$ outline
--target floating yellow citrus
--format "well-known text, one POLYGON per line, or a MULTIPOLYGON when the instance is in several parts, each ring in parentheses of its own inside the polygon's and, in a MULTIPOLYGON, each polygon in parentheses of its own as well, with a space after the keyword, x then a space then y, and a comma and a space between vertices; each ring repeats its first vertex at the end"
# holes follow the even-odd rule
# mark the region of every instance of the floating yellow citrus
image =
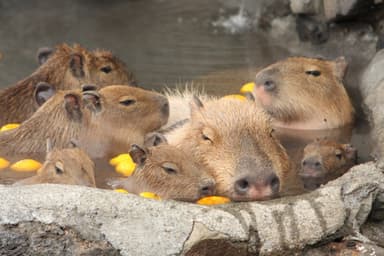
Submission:
POLYGON ((127 190, 123 189, 114 189, 115 192, 127 194, 129 193, 127 190))
POLYGON ((33 171, 37 171, 42 165, 41 163, 35 160, 31 159, 24 159, 12 164, 10 168, 15 171, 26 172, 33 171))
POLYGON ((131 160, 125 160, 118 163, 115 168, 116 172, 117 172, 125 176, 130 176, 133 172, 135 170, 136 164, 131 160))
POLYGON ((0 128, 0 132, 6 131, 9 130, 14 129, 20 126, 20 124, 16 123, 9 123, 11 124, 7 124, 3 126, 0 128))
POLYGON ((245 84, 241 87, 240 92, 244 94, 247 92, 252 92, 255 85, 254 82, 250 82, 245 84))
POLYGON ((161 198, 157 195, 155 193, 149 192, 141 192, 139 195, 142 197, 147 198, 159 200, 161 200, 161 198))
POLYGON ((131 156, 129 154, 125 153, 126 154, 121 154, 111 159, 109 162, 112 166, 115 166, 119 164, 120 162, 125 161, 130 161, 132 162, 131 156))
POLYGON ((3 158, 0 158, 0 169, 4 169, 8 167, 10 164, 10 162, 3 158))
POLYGON ((230 199, 226 197, 218 196, 210 196, 202 198, 196 202, 197 204, 204 205, 213 205, 229 203, 230 201, 230 199))
POLYGON ((232 95, 227 95, 223 97, 225 98, 229 98, 241 100, 246 100, 246 97, 242 95, 236 94, 230 94, 232 95))

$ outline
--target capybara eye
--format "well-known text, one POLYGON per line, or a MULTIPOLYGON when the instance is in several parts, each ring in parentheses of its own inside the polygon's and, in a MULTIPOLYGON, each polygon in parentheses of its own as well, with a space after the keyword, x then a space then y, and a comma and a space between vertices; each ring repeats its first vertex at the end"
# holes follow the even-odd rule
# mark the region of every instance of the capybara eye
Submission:
POLYGON ((55 165, 55 170, 56 174, 59 174, 60 175, 64 173, 63 166, 64 165, 60 162, 56 162, 55 165))
POLYGON ((212 141, 209 137, 204 134, 202 134, 202 139, 206 141, 212 142, 212 141))
POLYGON ((110 73, 112 70, 113 69, 109 66, 104 66, 106 67, 102 67, 100 70, 105 73, 110 73))
POLYGON ((127 106, 135 104, 137 102, 133 99, 125 99, 127 100, 123 100, 119 102, 121 104, 125 106, 127 106))
POLYGON ((276 88, 274 87, 276 87, 274 82, 272 80, 269 80, 265 81, 263 85, 264 85, 265 90, 270 91, 274 89, 276 88))
POLYGON ((342 152, 341 152, 337 150, 335 153, 335 155, 340 161, 342 158, 342 152))
POLYGON ((162 166, 163 170, 168 174, 172 175, 176 175, 178 173, 177 168, 178 167, 174 164, 170 163, 164 163, 162 166))
POLYGON ((321 72, 317 70, 309 70, 305 72, 306 74, 311 75, 316 77, 321 75, 321 72))

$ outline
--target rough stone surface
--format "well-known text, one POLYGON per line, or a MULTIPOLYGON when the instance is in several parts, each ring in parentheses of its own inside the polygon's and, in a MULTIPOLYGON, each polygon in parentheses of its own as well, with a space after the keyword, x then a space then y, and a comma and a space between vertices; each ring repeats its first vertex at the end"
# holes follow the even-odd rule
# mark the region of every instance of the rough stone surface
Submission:
MULTIPOLYGON (((218 253, 225 249, 242 254, 258 252, 262 255, 281 254, 301 250, 307 245, 312 245, 338 232, 339 236, 358 231, 369 215, 371 205, 377 194, 384 191, 384 174, 372 163, 355 167, 340 179, 309 194, 295 197, 288 197, 265 202, 236 203, 214 207, 209 207, 172 201, 156 201, 135 196, 116 193, 112 191, 74 186, 54 185, 36 185, 20 187, 0 186, 0 200, 2 204, 0 211, 0 226, 8 232, 1 237, 14 236, 16 240, 24 241, 32 234, 16 233, 9 228, 13 225, 43 225, 39 229, 44 230, 44 225, 54 225, 55 229, 72 230, 81 241, 104 241, 112 246, 111 252, 120 251, 121 255, 197 255, 219 244, 218 253)), ((21 251, 28 244, 20 242, 21 251)), ((73 241, 72 237, 63 239, 63 241, 73 241)))

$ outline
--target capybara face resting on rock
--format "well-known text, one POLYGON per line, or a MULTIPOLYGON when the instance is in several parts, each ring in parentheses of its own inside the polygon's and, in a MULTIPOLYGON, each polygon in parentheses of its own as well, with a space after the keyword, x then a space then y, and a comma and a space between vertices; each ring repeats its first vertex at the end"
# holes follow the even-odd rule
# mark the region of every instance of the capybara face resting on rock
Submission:
POLYGON ((303 181, 305 188, 310 189, 314 189, 342 175, 353 166, 357 163, 357 150, 349 144, 340 144, 336 142, 324 139, 322 140, 317 140, 307 145, 304 149, 304 155, 301 164, 301 168, 299 175, 303 181))
POLYGON ((15 185, 28 185, 44 183, 79 185, 92 187, 96 187, 94 168, 94 163, 84 151, 76 147, 71 148, 48 150, 45 162, 42 167, 38 170, 36 175, 16 182, 15 185))
POLYGON ((213 176, 216 182, 216 194, 228 197, 235 201, 263 200, 276 196, 285 186, 285 182, 291 169, 290 161, 284 149, 272 135, 272 129, 267 115, 252 102, 226 98, 209 101, 203 104, 196 97, 191 104, 191 118, 190 122, 166 135, 168 142, 186 152, 209 173, 213 176))
POLYGON ((126 70, 125 64, 109 52, 101 50, 89 51, 78 45, 71 47, 65 44, 56 47, 55 50, 45 48, 38 52, 38 58, 41 65, 36 71, 26 78, 5 89, 0 92, 0 110, 2 114, 0 117, 0 126, 9 123, 20 123, 28 118, 35 112, 38 107, 46 101, 45 97, 41 97, 36 101, 34 95, 39 93, 43 96, 45 91, 50 94, 59 90, 80 89, 82 84, 94 84, 98 86, 104 86, 114 84, 123 84, 134 85, 135 82, 132 74, 126 70), (37 91, 36 85, 40 82, 50 84, 42 91, 37 91))
POLYGON ((22 153, 44 152, 45 149, 41 142, 49 138, 57 148, 65 148, 71 139, 77 141, 80 147, 92 157, 102 157, 128 151, 133 143, 142 144, 146 133, 153 131, 161 127, 167 121, 169 108, 167 99, 159 94, 134 87, 114 85, 103 88, 98 91, 92 86, 84 86, 82 92, 78 90, 72 91, 59 91, 35 112, 33 116, 21 124, 18 128, 0 133, 0 150, 3 155, 22 153))
POLYGON ((347 65, 346 61, 341 57, 333 61, 312 58, 298 57, 291 57, 271 65, 260 71, 256 76, 255 81, 255 85, 253 93, 257 102, 272 116, 274 126, 296 129, 328 129, 341 127, 353 123, 354 110, 346 91, 342 82, 347 65))
POLYGON ((214 179, 202 170, 192 161, 189 156, 174 146, 166 144, 162 144, 156 147, 142 148, 134 144, 129 153, 136 164, 136 168, 132 175, 124 179, 112 182, 112 186, 116 188, 123 188, 132 193, 138 194, 146 191, 154 193, 164 199, 172 199, 184 201, 195 201, 202 197, 213 195, 215 190, 215 184, 214 179))

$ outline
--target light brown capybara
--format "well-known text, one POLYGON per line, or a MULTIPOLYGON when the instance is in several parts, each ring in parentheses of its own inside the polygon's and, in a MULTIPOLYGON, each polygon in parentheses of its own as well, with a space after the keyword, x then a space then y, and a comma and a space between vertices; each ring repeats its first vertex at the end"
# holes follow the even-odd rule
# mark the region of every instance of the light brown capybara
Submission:
POLYGON ((299 175, 303 181, 304 187, 308 189, 314 189, 318 187, 322 184, 325 184, 329 181, 341 176, 357 163, 357 150, 349 144, 342 144, 326 139, 317 140, 309 144, 304 148, 304 152, 299 173, 299 175))
POLYGON ((110 182, 114 188, 123 188, 132 193, 138 194, 142 192, 151 192, 156 194, 163 199, 171 199, 183 201, 195 201, 205 196, 213 195, 215 191, 215 183, 213 178, 202 170, 197 164, 192 161, 189 156, 174 146, 166 144, 162 144, 158 146, 146 148, 142 148, 134 144, 129 153, 136 164, 136 168, 132 175, 123 179, 110 182))
POLYGON ((216 194, 228 197, 235 201, 263 200, 277 196, 279 192, 285 189, 285 183, 292 171, 290 160, 284 149, 273 135, 269 118, 266 113, 252 102, 226 98, 208 101, 203 104, 197 97, 191 103, 191 114, 190 121, 181 127, 165 135, 169 143, 176 146, 189 155, 206 171, 214 177, 216 184, 216 194))
POLYGON ((338 58, 333 61, 313 58, 299 57, 291 57, 273 64, 258 72, 255 79, 255 86, 253 92, 256 100, 273 119, 273 125, 293 129, 329 129, 341 127, 352 123, 354 119, 354 109, 343 84, 343 78, 347 67, 347 63, 343 57, 338 58))
POLYGON ((46 159, 42 167, 37 172, 37 174, 31 177, 15 182, 14 185, 28 185, 46 183, 78 185, 96 187, 94 167, 94 163, 84 151, 77 147, 71 147, 73 148, 55 149, 47 149, 46 159))
POLYGON ((40 50, 38 54, 38 58, 41 65, 38 69, 26 78, 7 88, 0 91, 0 110, 2 113, 0 116, 0 125, 11 123, 21 123, 32 115, 37 109, 41 105, 56 91, 61 90, 80 89, 82 84, 94 84, 98 86, 104 86, 114 84, 123 84, 134 85, 135 81, 133 75, 127 71, 125 64, 108 51, 101 50, 89 51, 79 45, 70 46, 63 44, 56 46, 55 50, 47 49, 40 50), (45 83, 45 87, 36 87, 40 83, 45 83))
POLYGON ((88 85, 83 87, 83 91, 78 90, 68 91, 59 91, 54 95, 34 113, 32 117, 22 123, 20 127, 0 133, 0 151, 2 155, 23 153, 44 152, 45 149, 41 142, 49 138, 57 148, 65 148, 71 139, 77 141, 80 147, 88 153, 92 158, 108 156, 128 151, 131 144, 143 144, 145 134, 160 128, 167 121, 169 113, 168 101, 165 97, 157 93, 134 87, 118 85, 103 87, 98 92, 94 86, 88 85))

